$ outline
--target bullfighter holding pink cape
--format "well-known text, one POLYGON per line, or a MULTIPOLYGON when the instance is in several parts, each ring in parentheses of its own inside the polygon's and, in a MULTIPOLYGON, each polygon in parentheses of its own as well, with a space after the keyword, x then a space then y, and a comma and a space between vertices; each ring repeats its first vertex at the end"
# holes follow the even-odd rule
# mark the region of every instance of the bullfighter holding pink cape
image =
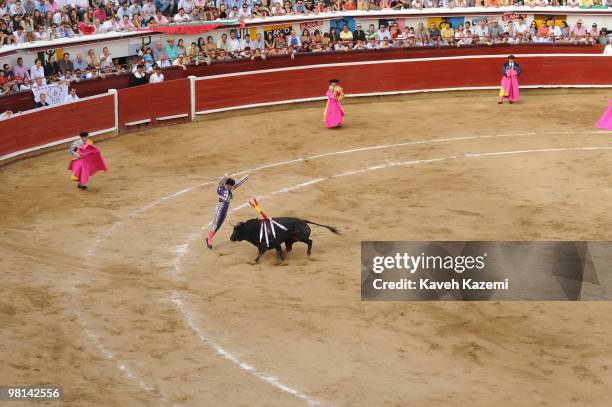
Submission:
POLYGON ((501 88, 499 94, 499 99, 498 104, 502 104, 505 97, 508 98, 510 104, 511 104, 519 100, 519 90, 518 77, 522 72, 520 65, 516 63, 514 55, 510 55, 507 62, 503 65, 502 72, 501 88))
POLYGON ((611 100, 610 98, 608 107, 596 125, 597 128, 607 130, 612 130, 612 98, 611 100))
POLYGON ((339 82, 336 78, 329 81, 330 85, 326 94, 327 98, 327 102, 324 115, 325 126, 328 128, 341 127, 343 119, 345 113, 341 104, 344 97, 344 90, 339 86, 339 82))
POLYGON ((72 143, 69 149, 70 154, 74 157, 70 163, 68 168, 71 172, 71 179, 77 182, 77 187, 82 190, 87 190, 87 184, 90 177, 99 171, 107 171, 107 167, 99 149, 93 145, 92 141, 88 139, 89 134, 86 132, 80 132, 80 138, 72 143))

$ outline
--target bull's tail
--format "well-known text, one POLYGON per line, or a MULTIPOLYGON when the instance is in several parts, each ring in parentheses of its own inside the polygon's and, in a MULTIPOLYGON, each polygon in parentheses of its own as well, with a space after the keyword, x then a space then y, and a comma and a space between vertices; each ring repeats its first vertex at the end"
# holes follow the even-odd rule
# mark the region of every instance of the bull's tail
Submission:
POLYGON ((310 224, 311 224, 326 228, 332 232, 332 233, 337 234, 339 235, 340 233, 337 228, 333 227, 334 226, 329 226, 317 223, 307 220, 303 220, 305 223, 310 224))

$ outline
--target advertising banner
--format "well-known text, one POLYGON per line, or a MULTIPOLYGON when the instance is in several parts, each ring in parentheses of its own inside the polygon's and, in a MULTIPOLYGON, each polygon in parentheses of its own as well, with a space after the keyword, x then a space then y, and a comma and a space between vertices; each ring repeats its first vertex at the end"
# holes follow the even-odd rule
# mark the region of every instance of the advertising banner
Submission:
POLYGON ((265 39, 270 31, 274 37, 277 37, 281 31, 285 33, 285 35, 289 35, 292 29, 292 24, 279 24, 281 25, 277 25, 265 26, 263 28, 264 33, 264 37, 265 39))
POLYGON ((332 28, 336 28, 338 32, 341 31, 344 25, 348 25, 348 27, 350 31, 354 31, 355 29, 355 21, 353 17, 344 17, 346 18, 334 19, 330 20, 330 31, 332 28))
POLYGON ((308 30, 311 35, 317 30, 321 33, 325 32, 324 31, 324 23, 321 19, 316 21, 309 21, 300 23, 300 32, 301 34, 304 30, 308 30))
POLYGON ((433 21, 439 29, 443 28, 445 23, 448 22, 450 23, 452 28, 455 28, 461 24, 465 24, 464 23, 465 18, 457 16, 449 17, 434 17, 427 17, 427 27, 431 27, 430 26, 433 21))

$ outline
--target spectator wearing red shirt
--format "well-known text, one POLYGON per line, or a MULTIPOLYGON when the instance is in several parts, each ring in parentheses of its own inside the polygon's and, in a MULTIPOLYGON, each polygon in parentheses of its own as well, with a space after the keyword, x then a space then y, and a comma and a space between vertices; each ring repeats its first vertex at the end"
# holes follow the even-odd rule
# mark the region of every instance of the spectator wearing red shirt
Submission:
POLYGON ((106 12, 102 5, 99 5, 95 10, 93 13, 93 15, 94 19, 98 19, 100 21, 106 21, 106 12))
POLYGON ((354 0, 348 0, 348 1, 344 3, 344 10, 349 11, 355 10, 357 9, 356 4, 354 0))
POLYGON ((12 81, 14 79, 14 75, 12 70, 11 69, 9 64, 4 64, 3 67, 3 69, 5 77, 8 81, 12 81))

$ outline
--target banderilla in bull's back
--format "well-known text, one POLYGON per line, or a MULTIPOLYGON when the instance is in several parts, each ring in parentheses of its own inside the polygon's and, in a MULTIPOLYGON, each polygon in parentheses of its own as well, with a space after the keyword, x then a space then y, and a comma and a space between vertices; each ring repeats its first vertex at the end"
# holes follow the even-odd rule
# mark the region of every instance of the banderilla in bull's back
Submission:
POLYGON ((313 242, 310 238, 311 229, 309 225, 310 224, 325 228, 336 234, 340 234, 338 230, 334 227, 298 218, 288 217, 272 218, 264 214, 261 219, 252 219, 239 223, 235 225, 230 240, 234 242, 247 241, 258 248, 258 254, 254 263, 258 263, 262 255, 268 250, 275 249, 280 263, 286 258, 281 246, 284 242, 286 248, 286 252, 291 252, 293 243, 302 242, 308 245, 307 253, 310 257, 312 250, 313 242))

